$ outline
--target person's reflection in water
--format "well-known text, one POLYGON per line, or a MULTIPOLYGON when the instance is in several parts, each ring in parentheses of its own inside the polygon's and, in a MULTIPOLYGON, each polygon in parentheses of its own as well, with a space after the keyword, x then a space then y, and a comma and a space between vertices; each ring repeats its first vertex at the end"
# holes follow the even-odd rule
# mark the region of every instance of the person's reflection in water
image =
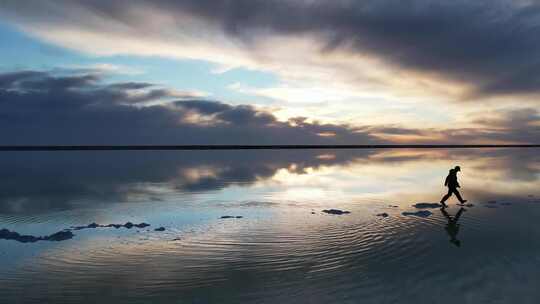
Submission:
POLYGON ((461 171, 460 167, 456 166, 455 168, 450 170, 448 175, 446 178, 445 183, 444 185, 448 187, 448 193, 442 198, 440 202, 444 209, 448 206, 445 203, 448 198, 453 194, 455 194, 458 199, 462 204, 468 201, 464 200, 461 196, 457 188, 460 188, 460 186, 457 179, 457 173, 461 171))
POLYGON ((459 233, 459 229, 460 225, 459 226, 458 222, 462 214, 465 210, 464 207, 460 208, 456 215, 454 216, 449 215, 445 208, 440 209, 443 215, 447 218, 448 222, 445 228, 445 229, 450 237, 450 242, 458 247, 460 247, 461 243, 461 241, 457 239, 457 234, 459 233))

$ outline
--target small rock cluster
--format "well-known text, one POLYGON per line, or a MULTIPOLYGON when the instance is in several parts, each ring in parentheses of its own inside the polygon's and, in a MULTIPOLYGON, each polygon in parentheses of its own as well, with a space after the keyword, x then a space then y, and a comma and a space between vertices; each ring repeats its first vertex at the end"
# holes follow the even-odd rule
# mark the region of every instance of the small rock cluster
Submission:
POLYGON ((124 227, 122 228, 132 229, 133 227, 138 228, 144 228, 149 226, 151 225, 146 223, 134 224, 130 222, 128 222, 124 224, 116 224, 100 225, 96 223, 92 223, 88 225, 84 226, 79 226, 71 227, 72 230, 94 229, 97 228, 113 228, 118 229, 124 227))
MULTIPOLYGON (((16 232, 5 229, 0 229, 0 239, 7 240, 12 240, 17 241, 23 243, 34 243, 40 241, 63 241, 71 239, 76 235, 71 231, 76 231, 85 229, 108 228, 116 228, 114 229, 125 228, 129 229, 136 228, 144 228, 150 226, 150 224, 144 223, 136 224, 128 222, 124 224, 115 224, 101 225, 96 223, 92 223, 88 225, 84 226, 75 226, 55 233, 48 236, 42 236, 22 235, 16 232)), ((161 227, 154 230, 155 231, 165 231, 165 227, 161 227)))
POLYGON ((22 235, 16 232, 11 231, 7 229, 0 229, 0 239, 9 240, 14 240, 23 243, 34 243, 40 241, 62 241, 70 239, 74 237, 74 234, 69 230, 65 230, 52 234, 48 236, 42 236, 38 237, 30 235, 22 235))
POLYGON ((321 211, 328 214, 337 215, 349 214, 352 212, 346 211, 345 211, 337 209, 329 209, 325 210, 323 210, 321 211))

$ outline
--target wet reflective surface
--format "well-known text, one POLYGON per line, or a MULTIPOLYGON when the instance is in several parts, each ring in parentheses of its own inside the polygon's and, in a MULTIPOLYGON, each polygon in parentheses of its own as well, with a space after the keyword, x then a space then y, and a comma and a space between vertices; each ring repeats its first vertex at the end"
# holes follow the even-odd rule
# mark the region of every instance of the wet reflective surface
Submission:
POLYGON ((95 223, 102 226, 72 231, 73 238, 25 243, 12 239, 0 239, 0 303, 277 303, 509 303, 536 303, 540 296, 540 241, 540 150, 530 149, 456 150, 267 151, 225 152, 33 152, 0 154, 0 229, 43 238, 72 227, 95 223), (457 206, 455 197, 448 199, 449 208, 444 210, 428 205, 412 206, 418 203, 436 204, 447 191, 443 184, 449 169, 460 164, 460 193, 473 205, 457 206), (324 213, 325 208, 352 212, 341 216, 324 213), (127 228, 126 222, 152 225, 127 228))

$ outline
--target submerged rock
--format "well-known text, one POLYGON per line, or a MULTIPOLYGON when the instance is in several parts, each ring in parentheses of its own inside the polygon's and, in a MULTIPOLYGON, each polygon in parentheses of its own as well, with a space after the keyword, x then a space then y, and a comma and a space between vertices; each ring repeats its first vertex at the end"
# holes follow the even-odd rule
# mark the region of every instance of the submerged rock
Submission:
POLYGON ((352 212, 346 211, 345 211, 337 209, 330 209, 326 210, 321 211, 328 214, 337 215, 349 214, 352 212))
POLYGON ((432 212, 425 210, 420 210, 422 211, 412 212, 403 212, 402 215, 405 216, 414 216, 419 217, 426 218, 432 215, 432 212))
POLYGON ((400 206, 394 205, 388 205, 388 207, 393 208, 397 208, 400 206))
POLYGON ((29 235, 20 235, 20 236, 10 239, 23 243, 33 243, 39 241, 44 239, 40 237, 37 237, 29 235))
POLYGON ((430 209, 441 208, 442 206, 441 204, 437 203, 418 203, 412 206, 418 209, 430 209))
POLYGON ((167 230, 163 227, 159 227, 159 228, 154 229, 154 231, 160 231, 161 232, 167 230))
POLYGON ((226 216, 221 216, 220 219, 234 219, 232 218, 240 219, 244 217, 242 216, 232 216, 228 215, 226 216))
POLYGON ((383 217, 385 218, 389 216, 387 213, 379 213, 381 214, 377 214, 376 216, 383 217))

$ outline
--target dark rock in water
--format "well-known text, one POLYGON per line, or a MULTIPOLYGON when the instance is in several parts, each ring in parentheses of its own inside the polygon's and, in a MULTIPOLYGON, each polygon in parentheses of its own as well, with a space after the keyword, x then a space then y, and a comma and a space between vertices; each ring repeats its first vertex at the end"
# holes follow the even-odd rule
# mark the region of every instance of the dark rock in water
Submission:
POLYGON ((82 226, 72 227, 73 230, 91 229, 94 229, 99 227, 101 226, 97 224, 98 223, 94 223, 96 222, 92 223, 86 226, 82 226))
POLYGON ((321 211, 328 214, 337 215, 350 214, 350 212, 349 211, 345 211, 336 209, 330 209, 326 210, 321 211))
POLYGON ((86 226, 76 226, 71 228, 74 230, 90 229, 103 228, 113 228, 118 229, 124 227, 130 229, 134 227, 140 228, 144 228, 150 226, 150 225, 146 223, 134 224, 130 222, 125 223, 127 224, 116 224, 100 225, 96 223, 93 223, 86 226))
MULTIPOLYGON (((63 241, 71 239, 75 236, 72 231, 73 230, 91 229, 100 228, 109 228, 113 227, 117 229, 123 227, 130 229, 134 227, 142 228, 150 226, 150 225, 146 223, 136 224, 129 222, 123 225, 117 224, 100 225, 96 223, 92 223, 86 226, 76 226, 61 231, 48 236, 39 237, 28 235, 20 235, 19 233, 10 231, 7 229, 0 229, 0 239, 13 240, 24 243, 31 243, 39 241, 63 241)), ((161 231, 166 230, 162 226, 163 230, 159 230, 161 231)))
POLYGON ((159 227, 159 228, 154 229, 154 231, 160 231, 161 232, 167 230, 163 227, 159 227))
POLYGON ((386 217, 390 216, 386 213, 379 213, 381 214, 377 214, 376 216, 382 217, 386 217))
POLYGON ((232 218, 240 219, 244 217, 242 216, 232 216, 228 215, 226 216, 222 216, 219 218, 224 219, 234 219, 232 218))
POLYGON ((172 240, 173 241, 180 241, 181 239, 182 238, 178 237, 172 240))
POLYGON ((41 239, 42 238, 28 235, 20 235, 19 233, 11 231, 7 229, 4 229, 0 230, 0 239, 10 240, 14 240, 23 243, 32 243, 41 240, 41 239))
POLYGON ((311 212, 311 214, 316 214, 316 212, 311 212))
POLYGON ((442 206, 441 204, 435 203, 418 203, 412 206, 418 209, 430 209, 441 208, 442 206))
POLYGON ((124 226, 120 224, 109 224, 103 227, 109 228, 114 227, 112 228, 118 229, 124 226))
POLYGON ((400 206, 392 205, 388 205, 388 207, 393 208, 397 208, 400 206))
POLYGON ((43 240, 52 241, 64 241, 70 239, 71 239, 75 236, 74 235, 71 231, 67 230, 64 230, 43 238, 43 240))
POLYGON ((49 236, 39 237, 28 235, 20 235, 19 233, 10 231, 6 229, 2 229, 0 232, 0 239, 11 240, 17 241, 23 243, 32 243, 40 241, 62 241, 70 239, 74 237, 74 235, 71 231, 67 230, 61 231, 53 234, 49 236))
POLYGON ((421 210, 423 211, 411 212, 403 212, 402 215, 405 216, 415 216, 419 217, 426 218, 432 215, 432 212, 425 210, 421 210))
POLYGON ((1 229, 0 232, 0 239, 9 239, 15 237, 17 237, 19 234, 15 232, 12 232, 7 229, 1 229))

